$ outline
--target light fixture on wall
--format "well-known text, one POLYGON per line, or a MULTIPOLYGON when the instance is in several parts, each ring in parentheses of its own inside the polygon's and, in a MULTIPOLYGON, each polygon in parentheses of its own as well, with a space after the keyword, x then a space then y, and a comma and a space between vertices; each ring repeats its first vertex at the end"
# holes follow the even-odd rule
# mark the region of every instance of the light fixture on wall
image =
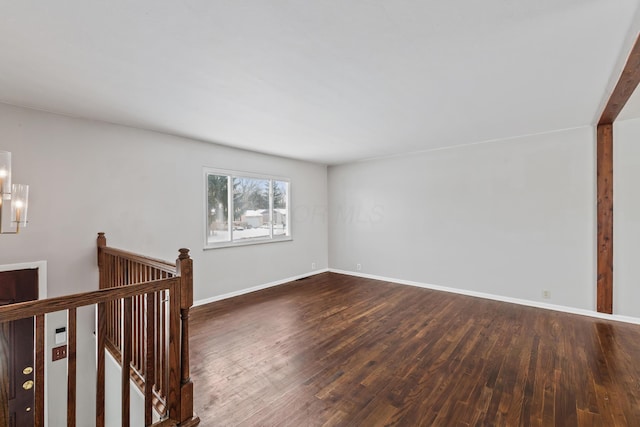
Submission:
POLYGON ((29 186, 22 184, 11 184, 11 152, 0 151, 0 234, 16 234, 20 232, 20 229, 26 227, 27 223, 28 197, 29 186), (13 231, 3 231, 4 220, 3 213, 5 209, 5 201, 10 201, 10 229, 13 231))

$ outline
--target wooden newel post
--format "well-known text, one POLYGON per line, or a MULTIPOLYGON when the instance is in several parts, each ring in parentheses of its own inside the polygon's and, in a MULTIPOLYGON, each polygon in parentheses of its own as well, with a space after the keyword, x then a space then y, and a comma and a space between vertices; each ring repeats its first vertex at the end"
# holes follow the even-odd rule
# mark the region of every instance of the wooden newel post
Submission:
POLYGON ((190 309, 193 304, 193 262, 189 255, 189 249, 183 248, 179 250, 180 254, 176 262, 177 272, 180 277, 180 294, 181 332, 181 376, 180 407, 179 422, 182 423, 194 419, 193 408, 193 384, 190 377, 189 352, 189 313, 190 309))
POLYGON ((106 247, 106 239, 105 234, 104 232, 100 232, 98 233, 97 242, 97 249, 98 247, 97 254, 97 258, 98 266, 101 267, 102 265, 102 261, 101 252, 102 254, 101 248, 106 247))
POLYGON ((106 238, 104 232, 99 232, 97 239, 97 261, 99 269, 99 289, 103 289, 105 285, 104 284, 104 260, 102 248, 106 247, 106 238))

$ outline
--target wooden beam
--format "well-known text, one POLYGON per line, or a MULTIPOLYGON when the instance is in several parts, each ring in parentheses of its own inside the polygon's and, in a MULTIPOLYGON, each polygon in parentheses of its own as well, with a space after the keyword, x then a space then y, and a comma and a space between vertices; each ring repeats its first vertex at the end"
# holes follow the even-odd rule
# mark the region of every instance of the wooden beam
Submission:
POLYGON ((640 82, 640 35, 636 40, 635 44, 630 54, 620 77, 611 95, 600 119, 599 124, 612 124, 616 119, 640 82))
POLYGON ((613 310, 613 139, 612 124, 602 124, 597 127, 597 245, 597 308, 598 312, 612 314, 613 310))
POLYGON ((597 312, 612 314, 613 310, 613 124, 616 119, 630 98, 640 82, 640 34, 637 38, 620 77, 603 111, 597 127, 597 261, 597 312))

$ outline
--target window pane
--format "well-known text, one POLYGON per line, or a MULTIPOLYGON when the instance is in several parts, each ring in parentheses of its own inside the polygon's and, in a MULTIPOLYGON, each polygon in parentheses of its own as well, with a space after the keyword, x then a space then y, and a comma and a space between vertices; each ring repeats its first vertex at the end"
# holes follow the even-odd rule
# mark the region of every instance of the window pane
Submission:
POLYGON ((273 232, 274 236, 289 235, 288 226, 289 223, 288 218, 288 182, 284 181, 279 181, 273 180, 273 210, 272 214, 273 222, 273 232))
POLYGON ((233 241, 257 238, 270 237, 270 225, 271 221, 269 209, 269 180, 243 177, 233 177, 233 192, 234 196, 233 203, 234 208, 233 225, 233 241))
POLYGON ((230 240, 229 224, 228 217, 228 176, 209 174, 208 179, 208 234, 207 239, 209 243, 218 242, 225 242, 230 240))

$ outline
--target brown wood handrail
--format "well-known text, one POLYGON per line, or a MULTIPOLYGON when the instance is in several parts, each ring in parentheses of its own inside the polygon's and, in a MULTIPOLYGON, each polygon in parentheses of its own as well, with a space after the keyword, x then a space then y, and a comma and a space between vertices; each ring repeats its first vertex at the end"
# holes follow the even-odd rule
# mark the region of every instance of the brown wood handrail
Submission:
POLYGON ((103 253, 121 257, 121 258, 131 260, 166 272, 172 274, 176 274, 176 264, 163 260, 145 256, 120 249, 109 247, 102 248, 103 253))
POLYGON ((82 293, 39 300, 23 302, 0 307, 0 323, 12 321, 30 317, 34 317, 41 314, 45 314, 116 300, 158 291, 168 289, 173 285, 179 283, 179 278, 175 277, 173 278, 147 282, 139 284, 123 286, 82 293))

